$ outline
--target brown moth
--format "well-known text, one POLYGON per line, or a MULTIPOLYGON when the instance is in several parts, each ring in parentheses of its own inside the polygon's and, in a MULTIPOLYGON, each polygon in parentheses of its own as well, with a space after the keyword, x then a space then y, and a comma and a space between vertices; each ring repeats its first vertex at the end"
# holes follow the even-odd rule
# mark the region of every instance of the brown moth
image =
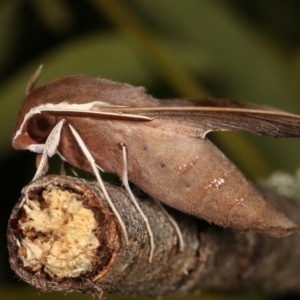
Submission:
POLYGON ((128 191, 131 192, 128 184, 129 180, 155 199, 174 208, 216 224, 243 231, 252 230, 277 236, 281 236, 300 229, 295 224, 272 206, 225 156, 205 137, 208 132, 219 130, 243 130, 274 137, 300 137, 300 116, 263 106, 211 99, 190 101, 177 99, 170 101, 157 100, 146 93, 143 88, 99 78, 93 78, 77 75, 59 79, 31 91, 30 87, 19 114, 13 135, 13 147, 17 149, 25 149, 44 154, 35 178, 41 176, 48 157, 56 153, 65 161, 76 167, 95 174, 100 184, 99 169, 119 175, 128 191))

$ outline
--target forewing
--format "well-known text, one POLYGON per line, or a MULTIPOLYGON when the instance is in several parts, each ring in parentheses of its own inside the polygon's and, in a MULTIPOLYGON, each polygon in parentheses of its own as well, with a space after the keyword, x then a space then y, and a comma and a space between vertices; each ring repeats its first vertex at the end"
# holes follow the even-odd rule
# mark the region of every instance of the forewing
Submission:
POLYGON ((247 103, 233 102, 225 100, 206 99, 202 100, 188 100, 174 99, 160 102, 161 106, 155 107, 133 108, 126 107, 118 110, 120 113, 135 114, 153 118, 154 122, 147 123, 147 125, 162 129, 167 131, 187 133, 187 135, 200 137, 204 138, 207 133, 211 131, 247 131, 262 135, 277 137, 300 137, 300 116, 281 111, 271 107, 247 103))
POLYGON ((112 119, 116 120, 143 122, 147 125, 155 128, 184 135, 204 138, 207 133, 211 131, 247 131, 262 135, 277 137, 300 137, 300 116, 282 111, 271 107, 258 105, 249 103, 243 103, 224 100, 208 99, 199 100, 169 99, 160 101, 160 106, 142 107, 115 106, 101 107, 93 107, 93 111, 68 111, 60 110, 59 112, 49 111, 44 111, 56 115, 71 115, 75 117, 85 117, 99 119, 112 119))

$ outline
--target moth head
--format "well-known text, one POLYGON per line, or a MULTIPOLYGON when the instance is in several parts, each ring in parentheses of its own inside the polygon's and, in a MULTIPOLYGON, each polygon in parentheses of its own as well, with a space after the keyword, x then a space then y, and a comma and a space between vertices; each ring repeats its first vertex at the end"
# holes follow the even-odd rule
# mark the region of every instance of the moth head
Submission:
POLYGON ((31 116, 23 123, 21 125, 14 133, 13 140, 13 147, 16 149, 25 149, 30 150, 34 152, 39 153, 43 152, 45 143, 49 135, 56 123, 56 118, 48 114, 40 113, 36 113, 31 116))

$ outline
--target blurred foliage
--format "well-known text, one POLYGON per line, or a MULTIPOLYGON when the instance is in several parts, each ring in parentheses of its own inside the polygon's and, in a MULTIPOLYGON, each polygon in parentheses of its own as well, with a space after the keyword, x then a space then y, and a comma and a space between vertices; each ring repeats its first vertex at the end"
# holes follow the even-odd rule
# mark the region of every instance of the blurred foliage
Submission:
MULTIPOLYGON (((1 235, 3 245, 5 245, 5 227, 13 204, 19 196, 20 190, 34 175, 34 154, 11 150, 11 133, 24 93, 27 81, 36 68, 43 62, 44 68, 39 84, 44 84, 56 78, 77 73, 93 76, 99 76, 146 87, 151 94, 157 97, 201 97, 210 96, 258 103, 277 107, 295 113, 300 113, 300 44, 300 2, 295 0, 282 1, 278 0, 245 1, 231 0, 142 0, 92 0, 88 1, 54 0, 45 1, 33 0, 1 0, 0 8, 0 144, 3 196, 1 235)), ((298 167, 299 140, 281 140, 238 133, 216 133, 211 137, 225 153, 251 178, 263 177, 278 169, 291 172, 298 167)), ((0 283, 5 284, 16 284, 17 280, 9 269, 5 247, 0 253, 0 283)))

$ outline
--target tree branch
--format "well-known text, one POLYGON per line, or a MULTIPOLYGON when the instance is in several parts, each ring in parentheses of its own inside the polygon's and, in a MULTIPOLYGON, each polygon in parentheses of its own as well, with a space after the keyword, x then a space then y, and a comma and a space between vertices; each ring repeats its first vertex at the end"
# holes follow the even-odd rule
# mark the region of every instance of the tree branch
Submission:
MULTIPOLYGON (((149 264, 149 237, 143 220, 130 201, 125 191, 119 187, 106 184, 107 189, 127 228, 130 245, 126 245, 121 229, 96 183, 65 176, 45 176, 24 188, 20 199, 13 209, 8 226, 8 247, 12 269, 25 281, 44 291, 57 291, 68 292, 75 291, 91 293, 114 292, 160 296, 172 293, 182 293, 207 289, 223 290, 236 289, 256 289, 275 292, 300 292, 300 239, 297 233, 283 238, 276 238, 256 233, 242 233, 212 225, 198 219, 170 209, 170 213, 175 219, 183 234, 185 246, 181 253, 178 249, 177 235, 174 228, 158 204, 146 195, 135 191, 140 197, 140 206, 149 220, 153 232, 156 245, 153 262, 149 264), (26 202, 20 209, 21 201, 26 202)), ((300 206, 284 199, 286 208, 291 210, 296 215, 300 215, 300 206)), ((277 194, 269 191, 269 195, 275 202, 284 200, 277 194)))

